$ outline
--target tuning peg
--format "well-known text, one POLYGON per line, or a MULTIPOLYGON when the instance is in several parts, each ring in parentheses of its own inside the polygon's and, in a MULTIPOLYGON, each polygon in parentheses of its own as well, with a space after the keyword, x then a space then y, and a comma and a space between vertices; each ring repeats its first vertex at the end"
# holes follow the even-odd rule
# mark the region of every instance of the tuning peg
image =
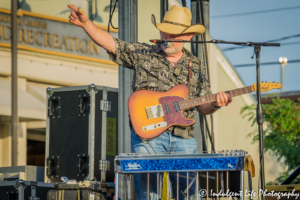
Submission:
POLYGON ((264 82, 267 83, 267 81, 264 82))
POLYGON ((279 83, 279 81, 276 82, 279 83))
POLYGON ((268 82, 271 83, 271 81, 268 82))
POLYGON ((260 82, 263 83, 263 81, 260 82))
POLYGON ((275 83, 275 81, 272 82, 275 83))

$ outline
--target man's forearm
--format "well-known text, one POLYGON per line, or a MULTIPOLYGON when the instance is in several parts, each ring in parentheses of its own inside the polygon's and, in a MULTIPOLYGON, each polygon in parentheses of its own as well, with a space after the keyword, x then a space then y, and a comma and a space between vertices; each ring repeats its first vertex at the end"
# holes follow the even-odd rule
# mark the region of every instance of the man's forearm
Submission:
POLYGON ((89 20, 84 24, 83 28, 85 31, 95 43, 112 53, 115 54, 115 43, 112 36, 107 32, 99 28, 89 20))

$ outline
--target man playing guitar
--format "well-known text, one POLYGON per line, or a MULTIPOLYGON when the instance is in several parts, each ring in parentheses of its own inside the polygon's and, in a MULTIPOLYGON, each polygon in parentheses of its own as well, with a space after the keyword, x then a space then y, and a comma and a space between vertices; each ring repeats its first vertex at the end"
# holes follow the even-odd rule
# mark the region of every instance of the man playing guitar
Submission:
MULTIPOLYGON (((188 50, 183 47, 184 43, 175 42, 169 47, 158 45, 151 45, 144 43, 129 43, 113 37, 105 31, 98 28, 89 20, 84 12, 72 5, 67 6, 73 10, 69 17, 72 24, 82 27, 95 43, 107 50, 110 59, 120 65, 134 70, 134 76, 132 84, 133 91, 146 90, 150 90, 160 92, 166 92, 176 85, 183 84, 189 87, 188 99, 211 94, 210 86, 206 77, 206 70, 203 62, 191 54, 188 50)), ((132 130, 131 143, 133 153, 154 153, 158 154, 163 153, 197 153, 197 146, 193 131, 194 125, 189 126, 174 126, 170 127, 160 135, 145 142, 135 134, 134 129, 132 130)), ((174 5, 165 15, 162 23, 156 23, 154 16, 152 14, 152 22, 156 28, 160 30, 161 39, 169 39, 190 40, 195 35, 203 34, 206 28, 201 24, 197 24, 191 25, 191 12, 187 7, 178 8, 174 5)), ((231 103, 232 99, 231 95, 221 91, 216 97, 216 101, 198 106, 197 105, 196 110, 202 115, 206 115, 214 113, 218 109, 231 103)), ((147 179, 146 174, 134 174, 134 182, 137 199, 146 199, 147 185, 147 179)), ((150 175, 150 193, 151 199, 156 199, 156 175, 150 175)), ((186 189, 186 178, 181 176, 180 179, 180 199, 185 199, 185 195, 183 191, 186 189)), ((194 118, 195 113, 195 108, 188 109, 182 112, 183 116, 187 118, 194 118)), ((190 199, 195 198, 195 186, 190 186, 190 199)), ((176 177, 171 175, 172 184, 174 189, 176 188, 176 177)))

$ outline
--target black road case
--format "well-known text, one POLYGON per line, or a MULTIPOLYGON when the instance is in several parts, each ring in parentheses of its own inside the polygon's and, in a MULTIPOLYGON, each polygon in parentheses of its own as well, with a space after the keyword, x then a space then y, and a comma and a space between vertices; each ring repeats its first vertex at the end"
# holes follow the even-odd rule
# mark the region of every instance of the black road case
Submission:
POLYGON ((18 181, 6 181, 0 182, 0 199, 7 200, 47 200, 47 194, 49 190, 53 190, 54 188, 54 184, 52 183, 48 183, 29 181, 24 181, 20 180, 18 181))
POLYGON ((47 93, 48 99, 47 106, 48 110, 46 134, 46 162, 45 166, 46 174, 45 180, 49 180, 52 182, 60 182, 63 175, 70 180, 82 181, 87 179, 110 182, 114 182, 114 172, 113 165, 115 156, 118 151, 117 139, 118 133, 118 90, 114 88, 92 85, 86 86, 82 86, 55 88, 47 88, 47 93), (112 167, 105 168, 109 160, 112 167), (98 170, 102 167, 102 171, 98 170))

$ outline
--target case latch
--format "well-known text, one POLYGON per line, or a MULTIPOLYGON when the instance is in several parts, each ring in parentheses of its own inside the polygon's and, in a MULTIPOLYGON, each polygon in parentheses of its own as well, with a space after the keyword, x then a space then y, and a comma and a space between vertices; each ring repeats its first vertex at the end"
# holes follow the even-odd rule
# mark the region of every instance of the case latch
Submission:
POLYGON ((110 161, 106 160, 99 160, 99 170, 102 171, 109 171, 110 169, 110 161))
POLYGON ((100 103, 100 110, 107 111, 105 112, 111 111, 111 102, 106 100, 101 100, 100 103))

